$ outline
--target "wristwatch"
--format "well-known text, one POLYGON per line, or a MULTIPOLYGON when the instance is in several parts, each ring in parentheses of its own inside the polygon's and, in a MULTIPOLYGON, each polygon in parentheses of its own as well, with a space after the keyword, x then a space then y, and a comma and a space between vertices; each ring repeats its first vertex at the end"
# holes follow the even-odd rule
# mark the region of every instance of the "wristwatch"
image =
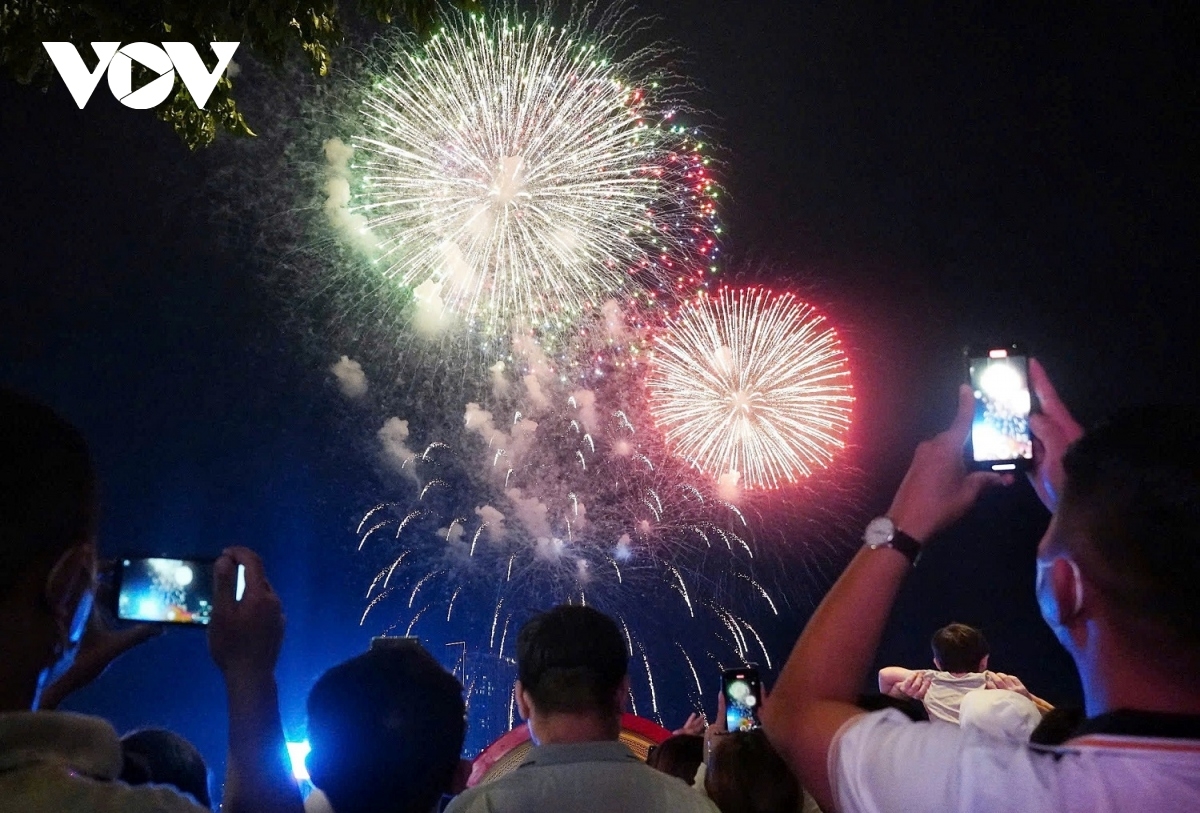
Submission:
POLYGON ((917 563, 922 549, 921 544, 915 539, 897 528, 893 520, 885 516, 874 518, 868 525, 863 536, 864 545, 873 550, 880 548, 893 548, 906 556, 913 565, 917 563))

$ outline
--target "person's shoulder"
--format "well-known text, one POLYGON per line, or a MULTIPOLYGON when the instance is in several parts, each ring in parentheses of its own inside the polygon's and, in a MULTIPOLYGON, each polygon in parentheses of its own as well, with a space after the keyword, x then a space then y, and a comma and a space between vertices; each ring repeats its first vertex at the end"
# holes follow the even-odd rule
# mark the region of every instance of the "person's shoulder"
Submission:
POLYGON ((19 790, 4 787, 4 783, 0 781, 0 794, 8 801, 20 801, 18 809, 32 813, 132 813, 208 813, 208 809, 172 788, 161 786, 130 786, 120 782, 99 780, 63 772, 49 766, 31 771, 23 771, 19 790))
POLYGON ((444 813, 465 813, 469 811, 486 811, 491 809, 489 802, 490 797, 497 792, 505 792, 512 783, 513 774, 510 774, 465 790, 455 796, 446 808, 444 813))
POLYGON ((712 813, 718 810, 715 804, 701 791, 678 778, 654 769, 643 763, 632 763, 626 768, 631 774, 636 774, 638 781, 665 805, 660 809, 671 811, 697 811, 697 813, 712 813))

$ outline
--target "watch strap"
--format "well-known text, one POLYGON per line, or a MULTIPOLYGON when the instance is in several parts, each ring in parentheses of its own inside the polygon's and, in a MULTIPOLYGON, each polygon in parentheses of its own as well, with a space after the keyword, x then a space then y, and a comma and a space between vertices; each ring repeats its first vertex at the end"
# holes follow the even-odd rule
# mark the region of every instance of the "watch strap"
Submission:
POLYGON ((906 556, 911 564, 915 566, 919 558, 922 551, 922 546, 916 539, 901 530, 897 529, 888 544, 892 547, 906 556))

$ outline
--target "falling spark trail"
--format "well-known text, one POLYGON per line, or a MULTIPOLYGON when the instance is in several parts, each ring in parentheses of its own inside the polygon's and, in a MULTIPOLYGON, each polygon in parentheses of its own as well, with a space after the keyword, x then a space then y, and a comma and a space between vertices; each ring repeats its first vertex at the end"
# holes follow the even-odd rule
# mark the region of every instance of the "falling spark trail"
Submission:
POLYGON ((408 605, 409 609, 411 609, 415 600, 416 595, 428 580, 442 574, 443 571, 435 571, 427 574, 419 580, 412 591, 408 605))
POLYGON ((630 421, 626 413, 619 410, 614 413, 614 417, 618 418, 622 426, 628 429, 631 434, 635 433, 635 429, 633 425, 630 421))
POLYGON ((743 618, 735 616, 736 619, 752 633, 764 655, 768 668, 773 668, 769 653, 766 648, 764 643, 755 628, 747 621, 743 618))
MULTIPOLYGON (((656 689, 648 657, 644 647, 639 640, 638 646, 644 665, 651 696, 651 703, 652 713, 658 718, 658 711, 656 689)), ((661 717, 659 721, 661 724, 661 717)))
POLYGON ((413 520, 424 515, 425 511, 422 509, 418 509, 409 513, 400 523, 394 538, 398 539, 407 525, 413 520))
POLYGON ((427 605, 420 609, 414 616, 406 629, 405 636, 410 636, 413 628, 423 613, 427 610, 429 605, 427 605))
POLYGON ((372 515, 383 508, 396 506, 398 504, 390 501, 385 503, 380 503, 368 511, 362 518, 356 531, 356 535, 362 532, 363 527, 372 515))
POLYGON ((429 489, 436 485, 449 486, 444 480, 436 479, 431 481, 422 489, 419 500, 423 501, 429 489))
POLYGON ((511 614, 506 617, 504 625, 499 649, 497 657, 502 660, 509 627, 512 618, 511 614))
POLYGON ((370 598, 371 593, 380 580, 389 572, 387 568, 379 572, 372 581, 364 598, 370 598))
POLYGON ((375 605, 377 604, 391 592, 391 590, 385 589, 376 596, 376 598, 369 603, 360 619, 360 626, 362 626, 368 614, 375 605))
POLYGON ((697 692, 697 696, 703 703, 704 693, 699 677, 692 660, 680 642, 676 642, 676 645, 680 650, 688 665, 695 682, 697 692))
POLYGON ((371 535, 375 531, 390 524, 392 520, 384 520, 371 527, 363 536, 358 546, 358 551, 361 551, 365 542, 371 535))
POLYGON ((454 591, 448 605, 446 620, 448 622, 450 621, 455 602, 462 588, 459 585, 454 591))
POLYGON ((447 444, 435 441, 435 442, 429 444, 421 456, 422 460, 429 461, 429 454, 433 449, 438 448, 448 449, 450 448, 447 444))
POLYGON ((688 608, 690 617, 695 618, 695 613, 687 589, 681 574, 675 566, 671 565, 669 568, 676 578, 678 585, 678 590, 682 596, 688 608))
POLYGON ((387 571, 387 575, 384 582, 384 588, 387 588, 393 573, 398 566, 410 552, 409 550, 405 550, 395 559, 390 567, 387 571))
POLYGON ((761 595, 768 603, 776 617, 779 614, 776 606, 770 596, 761 584, 746 574, 738 573, 738 576, 747 581, 758 590, 761 595))
POLYGON ((489 640, 489 648, 494 647, 495 641, 495 634, 499 616, 503 605, 503 597, 498 602, 496 606, 491 628, 491 632, 489 640))
POLYGON ((481 532, 487 527, 488 523, 484 522, 479 527, 473 536, 469 552, 469 556, 473 557, 475 552, 476 545, 481 532))

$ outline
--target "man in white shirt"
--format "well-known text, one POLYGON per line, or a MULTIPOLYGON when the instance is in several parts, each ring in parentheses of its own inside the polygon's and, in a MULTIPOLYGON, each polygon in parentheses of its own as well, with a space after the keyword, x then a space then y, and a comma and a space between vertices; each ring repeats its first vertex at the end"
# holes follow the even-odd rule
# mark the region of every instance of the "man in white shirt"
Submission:
POLYGON ((764 710, 764 726, 776 747, 824 809, 855 811, 1071 811, 1183 813, 1200 809, 1200 620, 1195 607, 1195 585, 1200 582, 1200 409, 1193 407, 1140 408, 1084 434, 1058 397, 1038 362, 1032 361, 1031 379, 1044 411, 1030 419, 1039 443, 1033 485, 1054 515, 1038 552, 1037 597, 1045 620, 1074 659, 1081 675, 1089 718, 1060 748, 1044 749, 994 737, 978 729, 913 723, 892 710, 863 715, 853 704, 896 595, 922 544, 967 513, 984 487, 1009 483, 1012 477, 964 470, 963 448, 974 412, 971 389, 960 389, 959 411, 949 430, 920 446, 886 517, 872 523, 867 544, 853 560, 806 626, 764 710))

